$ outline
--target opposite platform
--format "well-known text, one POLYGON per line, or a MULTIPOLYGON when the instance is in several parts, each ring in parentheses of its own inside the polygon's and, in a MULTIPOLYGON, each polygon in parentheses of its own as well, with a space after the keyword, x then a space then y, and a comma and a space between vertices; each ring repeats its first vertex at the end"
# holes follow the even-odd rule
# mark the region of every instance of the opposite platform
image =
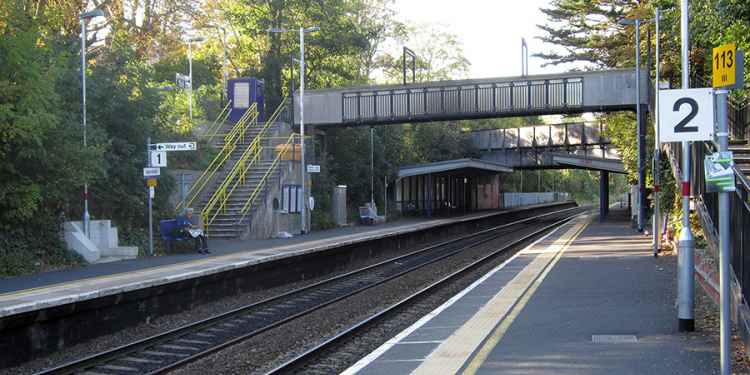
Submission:
POLYGON ((262 263, 314 253, 348 245, 412 233, 443 226, 483 219, 505 212, 515 211, 531 207, 476 213, 458 217, 420 220, 409 220, 373 227, 344 228, 316 233, 286 240, 238 241, 213 241, 209 244, 215 253, 211 256, 192 254, 183 254, 171 256, 144 258, 134 260, 92 265, 87 267, 3 280, 0 297, 0 317, 8 316, 152 287, 243 268, 262 263))
POLYGON ((631 230, 623 211, 612 211, 610 219, 600 224, 597 217, 583 217, 566 224, 526 248, 347 370, 344 374, 515 374, 712 374, 718 372, 718 347, 698 335, 684 335, 677 332, 675 300, 676 282, 676 256, 653 258, 649 238, 631 230))

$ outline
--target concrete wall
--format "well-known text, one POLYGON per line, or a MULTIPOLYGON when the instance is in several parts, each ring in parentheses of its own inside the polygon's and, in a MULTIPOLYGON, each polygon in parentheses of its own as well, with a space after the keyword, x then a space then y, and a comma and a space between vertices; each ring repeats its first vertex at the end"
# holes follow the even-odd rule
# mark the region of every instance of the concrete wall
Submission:
POLYGON ((494 175, 492 176, 478 176, 475 180, 475 184, 473 193, 474 195, 475 208, 480 210, 487 209, 495 209, 500 208, 500 175, 494 175))
POLYGON ((568 201, 570 198, 569 194, 564 192, 507 192, 501 194, 502 198, 502 207, 505 208, 522 206, 547 203, 568 201))
MULTIPOLYGON (((257 208, 248 222, 244 232, 241 237, 243 239, 265 239, 277 237, 278 233, 283 231, 295 235, 299 234, 301 229, 300 217, 300 213, 289 213, 273 208, 273 202, 276 198, 281 204, 282 185, 300 185, 300 178, 299 161, 282 161, 279 170, 280 175, 276 183, 272 183, 268 185, 268 189, 263 197, 259 201, 257 208)), ((305 189, 305 194, 309 197, 309 189, 305 189)), ((308 214, 308 226, 310 216, 308 214)))
POLYGON ((84 234, 82 222, 80 221, 65 222, 63 225, 64 233, 64 239, 69 249, 81 255, 88 263, 96 263, 102 261, 109 261, 135 258, 138 254, 138 247, 119 246, 118 232, 116 227, 113 227, 110 220, 92 220, 90 223, 90 232, 88 237, 84 234))

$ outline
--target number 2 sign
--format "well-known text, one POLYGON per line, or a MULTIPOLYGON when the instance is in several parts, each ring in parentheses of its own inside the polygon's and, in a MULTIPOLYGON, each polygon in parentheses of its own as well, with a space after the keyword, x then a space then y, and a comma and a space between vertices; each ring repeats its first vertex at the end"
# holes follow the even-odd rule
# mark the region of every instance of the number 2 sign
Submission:
POLYGON ((713 139, 714 123, 714 113, 713 90, 709 88, 694 89, 664 90, 659 91, 659 118, 660 142, 705 141, 713 139))

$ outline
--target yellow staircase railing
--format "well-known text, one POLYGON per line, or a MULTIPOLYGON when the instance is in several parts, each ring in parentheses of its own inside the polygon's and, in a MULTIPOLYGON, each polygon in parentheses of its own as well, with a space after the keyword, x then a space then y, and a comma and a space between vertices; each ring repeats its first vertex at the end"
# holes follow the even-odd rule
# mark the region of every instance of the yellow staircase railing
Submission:
POLYGON ((283 155, 292 150, 295 135, 297 134, 292 133, 281 147, 276 148, 277 154, 272 163, 242 207, 239 212, 240 216, 238 222, 242 222, 247 215, 248 215, 256 200, 264 190, 271 174, 276 170, 283 155))
POLYGON ((228 117, 231 111, 231 101, 232 100, 228 101, 214 121, 208 128, 203 136, 209 144, 211 143, 221 129, 228 117))
POLYGON ((178 203, 175 208, 178 213, 185 208, 190 207, 201 194, 203 190, 227 161, 235 150, 237 145, 240 141, 244 141, 244 134, 247 128, 257 122, 258 117, 257 106, 255 103, 249 108, 248 108, 241 118, 225 136, 225 141, 219 152, 204 171, 192 185, 188 191, 184 200, 178 203))
MULTIPOLYGON (((205 207, 201 210, 202 222, 205 230, 208 232, 208 226, 212 224, 218 215, 226 212, 226 205, 235 190, 240 184, 244 185, 247 172, 256 162, 260 160, 260 156, 263 149, 261 143, 268 128, 278 120, 286 104, 286 97, 283 97, 281 103, 267 121, 248 147, 243 153, 229 173, 210 198, 205 207)), ((244 143, 245 129, 234 129, 227 134, 228 138, 239 140, 244 143)))
POLYGON ((219 186, 211 197, 206 205, 201 211, 202 221, 205 230, 208 232, 208 228, 220 213, 226 213, 226 207, 227 203, 237 187, 245 184, 248 170, 259 160, 263 148, 260 144, 260 138, 255 138, 251 143, 231 170, 225 179, 219 186))

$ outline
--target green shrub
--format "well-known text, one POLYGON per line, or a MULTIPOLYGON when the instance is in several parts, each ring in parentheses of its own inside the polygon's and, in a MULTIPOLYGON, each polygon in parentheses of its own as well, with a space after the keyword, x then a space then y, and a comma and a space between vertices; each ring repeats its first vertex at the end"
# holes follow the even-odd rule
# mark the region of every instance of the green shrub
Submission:
POLYGON ((21 228, 13 229, 0 233, 0 277, 8 277, 41 272, 85 264, 84 260, 77 254, 68 250, 60 235, 60 228, 53 219, 45 218, 21 228))

